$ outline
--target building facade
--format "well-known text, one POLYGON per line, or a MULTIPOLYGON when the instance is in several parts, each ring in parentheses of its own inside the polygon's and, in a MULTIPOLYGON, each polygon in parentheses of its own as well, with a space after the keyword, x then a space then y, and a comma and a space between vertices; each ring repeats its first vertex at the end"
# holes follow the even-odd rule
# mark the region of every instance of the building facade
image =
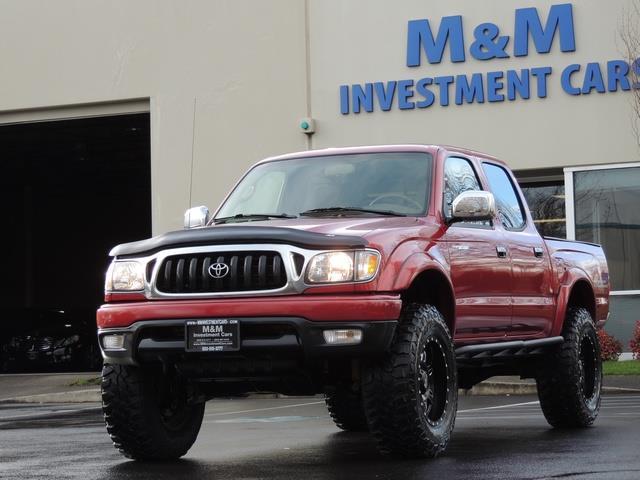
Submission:
MULTIPOLYGON (((147 114, 148 128, 148 189, 134 181, 116 198, 95 208, 125 212, 132 201, 148 205, 148 218, 141 218, 154 234, 181 227, 184 209, 204 203, 214 210, 242 172, 259 159, 284 152, 337 146, 399 143, 437 143, 458 145, 490 153, 508 162, 518 175, 539 227, 544 234, 602 243, 609 258, 613 290, 611 332, 626 341, 640 313, 640 148, 634 130, 632 95, 638 84, 640 64, 623 51, 620 35, 634 0, 583 0, 566 3, 547 0, 478 2, 455 0, 385 2, 381 0, 226 0, 181 2, 168 0, 59 2, 4 1, 0 5, 0 59, 3 68, 0 95, 0 128, 42 124, 24 143, 38 143, 52 122, 147 114), (307 132, 300 126, 307 119, 307 132)), ((34 274, 25 279, 25 292, 12 296, 16 308, 43 308, 34 274)), ((67 170, 69 185, 85 182, 104 183, 104 170, 95 170, 87 178, 73 178, 67 170)), ((89 163, 98 148, 104 153, 106 142, 88 145, 79 139, 89 163)), ((119 161, 123 173, 115 181, 127 183, 127 161, 119 161)), ((127 230, 128 226, 115 220, 102 228, 127 230)), ((73 214, 73 206, 61 204, 61 215, 73 214)), ((67 230, 58 233, 76 236, 83 232, 67 230)), ((91 282, 102 275, 102 262, 91 282)), ((141 131, 139 126, 127 126, 129 132, 141 131)), ((20 202, 18 210, 34 200, 20 202)), ((37 157, 48 158, 44 149, 37 157)))

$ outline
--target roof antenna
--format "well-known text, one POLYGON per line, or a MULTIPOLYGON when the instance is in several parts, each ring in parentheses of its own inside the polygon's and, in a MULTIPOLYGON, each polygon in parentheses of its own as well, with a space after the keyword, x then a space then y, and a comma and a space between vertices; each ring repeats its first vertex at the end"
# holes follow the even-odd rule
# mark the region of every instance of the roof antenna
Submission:
POLYGON ((190 173, 189 196, 189 203, 188 208, 192 208, 192 195, 193 183, 194 161, 195 132, 196 110, 196 97, 194 97, 193 111, 192 130, 192 139, 191 162, 190 173))

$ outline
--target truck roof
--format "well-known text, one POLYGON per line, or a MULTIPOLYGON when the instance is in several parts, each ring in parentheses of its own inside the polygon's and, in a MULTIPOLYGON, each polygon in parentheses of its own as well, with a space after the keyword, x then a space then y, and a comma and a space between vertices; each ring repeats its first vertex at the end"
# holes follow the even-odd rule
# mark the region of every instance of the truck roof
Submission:
POLYGON ((433 154, 439 150, 445 150, 449 152, 478 157, 496 162, 506 166, 505 162, 493 156, 481 152, 466 148, 448 145, 422 144, 393 144, 389 145, 356 146, 346 147, 336 147, 295 152, 266 158, 256 164, 296 158, 313 157, 332 155, 344 155, 362 153, 390 152, 407 151, 422 151, 429 152, 433 154))

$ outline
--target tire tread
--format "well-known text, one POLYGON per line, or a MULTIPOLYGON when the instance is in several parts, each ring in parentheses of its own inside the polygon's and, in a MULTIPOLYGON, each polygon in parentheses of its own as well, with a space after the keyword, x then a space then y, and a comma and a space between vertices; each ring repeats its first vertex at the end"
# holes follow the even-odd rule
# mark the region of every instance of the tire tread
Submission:
MULTIPOLYGON (((455 404, 453 408, 453 419, 442 437, 437 441, 426 432, 418 415, 415 399, 418 394, 414 378, 410 373, 413 365, 417 365, 418 344, 416 340, 424 328, 430 323, 445 333, 449 343, 449 348, 453 348, 450 334, 443 318, 436 308, 430 305, 410 304, 403 309, 402 319, 398 324, 390 352, 386 359, 373 368, 369 368, 363 378, 362 386, 363 390, 364 408, 370 429, 381 452, 405 457, 432 458, 443 452, 447 446, 455 421, 455 404)), ((449 386, 455 390, 454 397, 457 404, 457 382, 454 356, 453 371, 449 386)))
MULTIPOLYGON (((585 407, 582 397, 581 387, 578 381, 580 374, 578 363, 579 345, 582 329, 593 327, 593 323, 589 312, 583 308, 571 308, 568 312, 563 332, 564 341, 543 364, 542 370, 536 380, 539 399, 543 413, 549 424, 555 427, 585 427, 591 425, 596 419, 600 405, 599 400, 594 412, 585 407)), ((595 339, 597 343, 597 335, 595 339)))
POLYGON ((364 411, 363 403, 361 393, 353 390, 351 385, 339 385, 325 394, 325 402, 330 415, 335 424, 342 430, 355 432, 368 431, 368 426, 364 411))
POLYGON ((130 366, 105 364, 102 373, 101 392, 103 413, 107 431, 116 449, 127 458, 145 460, 169 460, 181 457, 189 450, 196 438, 201 424, 204 409, 204 405, 196 406, 193 411, 193 419, 186 434, 187 440, 167 442, 158 433, 159 425, 150 424, 149 418, 148 391, 147 387, 149 381, 145 371, 139 368, 130 366))

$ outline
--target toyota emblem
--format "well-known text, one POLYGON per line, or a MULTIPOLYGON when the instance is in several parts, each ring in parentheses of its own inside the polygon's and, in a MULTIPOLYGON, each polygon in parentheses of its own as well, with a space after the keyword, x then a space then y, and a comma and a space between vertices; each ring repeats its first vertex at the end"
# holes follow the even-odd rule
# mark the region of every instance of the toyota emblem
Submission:
POLYGON ((214 263, 209 266, 208 272, 211 277, 215 279, 219 279, 223 278, 228 274, 229 270, 229 266, 224 263, 214 263))

